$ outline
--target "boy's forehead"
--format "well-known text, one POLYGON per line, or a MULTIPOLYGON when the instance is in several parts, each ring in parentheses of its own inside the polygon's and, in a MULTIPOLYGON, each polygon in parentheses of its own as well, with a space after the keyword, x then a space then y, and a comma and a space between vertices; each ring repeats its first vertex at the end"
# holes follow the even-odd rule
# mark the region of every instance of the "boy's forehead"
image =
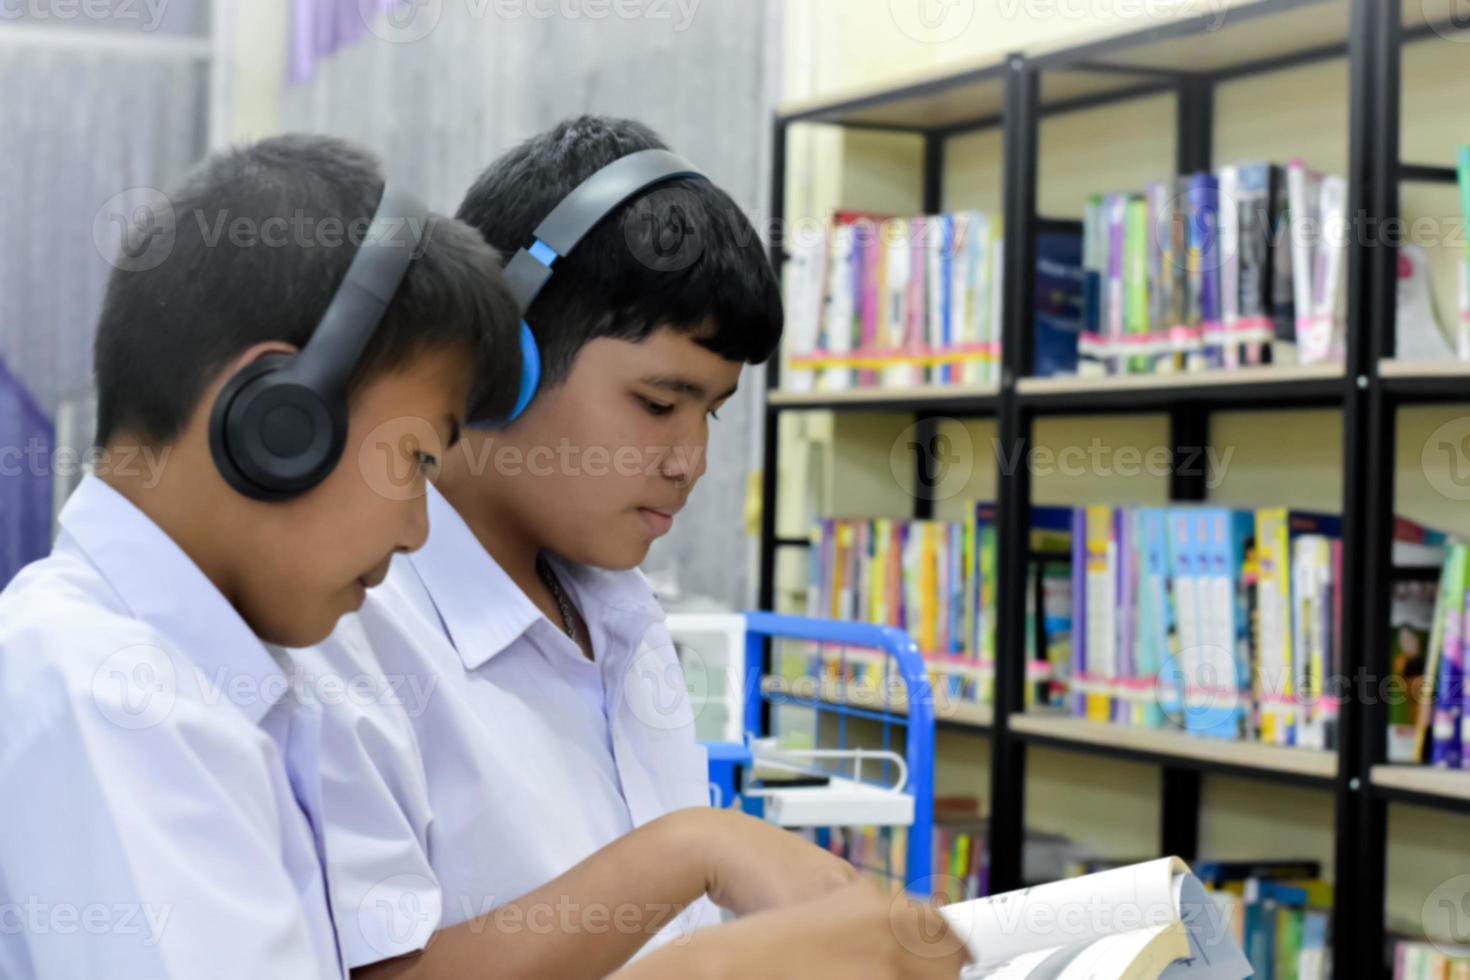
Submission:
POLYGON ((457 425, 465 410, 473 377, 473 366, 461 351, 436 349, 423 352, 377 374, 364 384, 357 402, 359 409, 376 414, 411 414, 425 417, 435 425, 457 425))
POLYGON ((650 384, 671 389, 683 388, 696 395, 721 395, 737 383, 744 363, 729 359, 703 346, 696 335, 668 327, 661 327, 642 340, 608 340, 617 346, 610 350, 625 371, 650 384))

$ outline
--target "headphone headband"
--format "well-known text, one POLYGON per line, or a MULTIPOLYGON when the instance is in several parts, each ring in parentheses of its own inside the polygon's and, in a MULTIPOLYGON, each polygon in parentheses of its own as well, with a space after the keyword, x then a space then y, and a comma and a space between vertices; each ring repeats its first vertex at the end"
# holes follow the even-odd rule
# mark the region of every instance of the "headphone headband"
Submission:
POLYGON ((582 182, 557 204, 535 229, 533 245, 518 250, 504 269, 523 315, 550 278, 554 262, 571 251, 581 239, 606 217, 624 203, 653 185, 680 178, 705 179, 705 175, 685 159, 667 150, 651 149, 634 152, 605 165, 582 182))
POLYGON ((427 229, 428 209, 418 198, 390 183, 385 185, 372 221, 343 279, 311 337, 290 368, 298 381, 312 386, 330 397, 345 397, 347 383, 422 244, 427 229))

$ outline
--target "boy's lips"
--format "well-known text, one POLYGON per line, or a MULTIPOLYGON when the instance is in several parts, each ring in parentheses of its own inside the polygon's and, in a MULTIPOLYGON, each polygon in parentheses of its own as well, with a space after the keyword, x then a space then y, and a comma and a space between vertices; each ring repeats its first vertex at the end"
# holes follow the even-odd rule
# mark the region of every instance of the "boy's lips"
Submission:
POLYGON ((675 516, 681 508, 657 508, 639 507, 638 512, 643 521, 656 536, 660 536, 670 531, 675 516))

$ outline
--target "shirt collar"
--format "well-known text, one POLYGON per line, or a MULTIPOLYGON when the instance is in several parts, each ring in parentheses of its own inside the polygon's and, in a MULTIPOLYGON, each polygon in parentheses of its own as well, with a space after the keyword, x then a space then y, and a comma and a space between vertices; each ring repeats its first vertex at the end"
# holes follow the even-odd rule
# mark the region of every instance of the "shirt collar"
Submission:
POLYGON ((207 684, 237 706, 254 724, 283 696, 288 686, 283 670, 235 609, 175 541, 131 501, 93 474, 82 479, 57 518, 63 530, 107 581, 133 616, 151 626, 200 669, 207 684))
POLYGON ((408 558, 424 586, 443 623, 451 643, 456 648, 467 670, 479 667, 526 632, 543 615, 483 547, 455 508, 431 484, 426 491, 430 532, 425 545, 408 558))
MULTIPOLYGON (((428 489, 429 538, 422 548, 408 557, 467 669, 474 670, 511 644, 545 616, 480 543, 456 509, 431 485, 428 489)), ((650 621, 662 614, 647 582, 637 570, 615 571, 593 568, 553 557, 553 565, 585 619, 604 621, 608 619, 650 621)))

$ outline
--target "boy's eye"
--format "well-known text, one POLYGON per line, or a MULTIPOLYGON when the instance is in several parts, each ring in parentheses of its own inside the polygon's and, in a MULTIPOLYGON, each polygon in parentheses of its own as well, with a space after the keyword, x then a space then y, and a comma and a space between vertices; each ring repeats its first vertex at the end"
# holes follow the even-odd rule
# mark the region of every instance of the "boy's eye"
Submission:
POLYGON ((415 459, 421 469, 427 472, 432 472, 438 465, 438 458, 432 454, 421 451, 415 451, 415 459))
POLYGON ((707 413, 712 420, 718 421, 719 417, 717 408, 710 408, 707 413))
POLYGON ((638 399, 649 413, 656 416, 666 415, 673 410, 673 405, 666 403, 657 402, 639 395, 638 399))

